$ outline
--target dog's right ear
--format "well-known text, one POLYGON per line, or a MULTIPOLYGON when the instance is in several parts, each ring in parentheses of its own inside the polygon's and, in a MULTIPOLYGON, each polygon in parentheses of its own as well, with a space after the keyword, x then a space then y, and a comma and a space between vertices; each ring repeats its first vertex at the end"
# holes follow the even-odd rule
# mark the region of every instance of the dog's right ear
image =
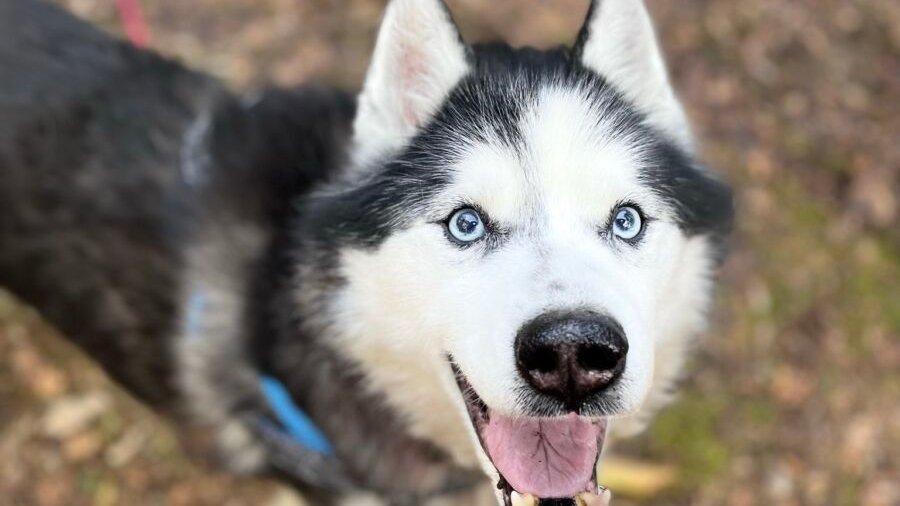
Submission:
POLYGON ((675 94, 668 77, 663 55, 659 47, 651 19, 642 0, 592 0, 588 15, 573 52, 583 65, 604 77, 629 99, 646 115, 649 122, 669 135, 688 151, 692 150, 690 130, 683 109, 675 94))
POLYGON ((468 72, 467 49, 461 38, 448 10, 441 0, 390 0, 380 29, 374 53, 358 103, 358 110, 354 125, 355 158, 364 161, 400 148, 432 117, 451 91, 468 72))

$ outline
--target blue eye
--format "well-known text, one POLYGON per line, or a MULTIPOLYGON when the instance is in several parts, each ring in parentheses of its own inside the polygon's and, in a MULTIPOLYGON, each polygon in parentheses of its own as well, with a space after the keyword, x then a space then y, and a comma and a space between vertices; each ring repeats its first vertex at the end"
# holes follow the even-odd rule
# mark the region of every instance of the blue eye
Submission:
POLYGON ((624 206, 618 209, 612 224, 613 233, 618 237, 627 240, 635 239, 641 232, 643 228, 643 222, 640 214, 634 207, 624 206))
POLYGON ((473 242, 483 237, 486 232, 484 224, 482 219, 477 211, 471 208, 463 208, 453 213, 447 224, 447 228, 450 235, 459 242, 466 243, 473 242))

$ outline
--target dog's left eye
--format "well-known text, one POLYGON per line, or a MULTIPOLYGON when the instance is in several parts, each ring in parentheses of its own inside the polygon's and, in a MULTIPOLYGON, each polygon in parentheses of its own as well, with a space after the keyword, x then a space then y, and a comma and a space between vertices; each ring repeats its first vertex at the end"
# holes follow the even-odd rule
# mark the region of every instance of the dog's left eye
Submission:
POLYGON ((612 224, 613 233, 618 237, 627 240, 634 240, 643 231, 643 221, 640 212, 632 206, 622 206, 617 209, 612 224))
POLYGON ((477 211, 471 208, 462 208, 453 213, 447 223, 447 228, 449 233, 452 238, 462 243, 471 243, 481 238, 485 235, 486 231, 484 223, 481 217, 477 211))

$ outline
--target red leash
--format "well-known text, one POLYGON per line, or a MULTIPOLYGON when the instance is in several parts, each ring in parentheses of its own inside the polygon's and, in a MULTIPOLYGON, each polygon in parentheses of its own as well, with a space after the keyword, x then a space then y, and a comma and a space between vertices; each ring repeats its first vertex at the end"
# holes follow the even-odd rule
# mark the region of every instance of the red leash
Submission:
POLYGON ((127 38, 135 45, 139 47, 144 48, 148 46, 150 37, 148 28, 144 18, 140 0, 116 0, 119 16, 127 38))

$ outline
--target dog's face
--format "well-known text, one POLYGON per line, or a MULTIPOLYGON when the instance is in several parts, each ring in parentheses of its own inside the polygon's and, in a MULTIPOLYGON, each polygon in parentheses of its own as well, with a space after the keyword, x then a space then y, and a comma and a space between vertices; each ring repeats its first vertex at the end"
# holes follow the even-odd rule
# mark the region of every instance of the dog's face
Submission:
MULTIPOLYGON (((594 5, 574 51, 540 51, 464 47, 444 7, 437 0, 394 0, 389 6, 356 118, 356 168, 349 184, 320 197, 314 211, 321 224, 319 241, 332 245, 342 289, 327 303, 337 346, 354 359, 379 391, 410 420, 413 430, 445 447, 453 447, 461 428, 473 436, 485 469, 512 490, 547 498, 570 497, 595 486, 594 469, 610 419, 638 412, 653 391, 665 387, 676 375, 687 340, 702 327, 719 240, 731 221, 731 193, 693 159, 685 117, 669 86, 647 14, 638 0, 605 0, 594 5)), ((461 460, 465 451, 449 448, 461 460)))

